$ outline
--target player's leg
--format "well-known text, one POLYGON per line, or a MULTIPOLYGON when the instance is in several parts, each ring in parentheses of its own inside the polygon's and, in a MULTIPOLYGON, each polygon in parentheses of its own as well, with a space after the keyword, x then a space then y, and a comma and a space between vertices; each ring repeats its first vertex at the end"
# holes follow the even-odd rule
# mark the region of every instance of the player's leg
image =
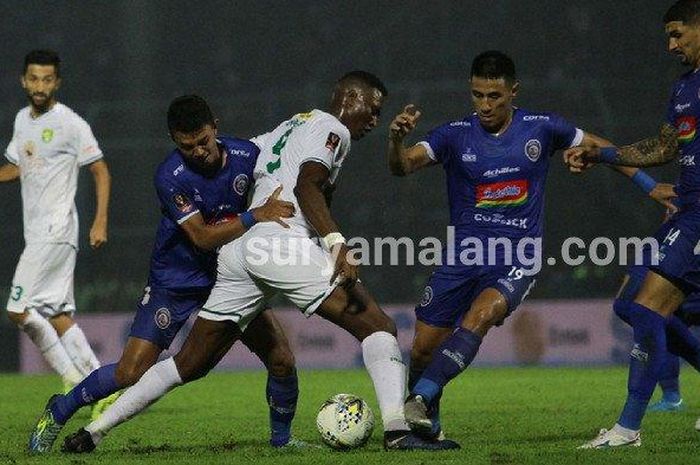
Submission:
POLYGON ((268 403, 271 434, 270 443, 273 447, 281 447, 290 443, 291 437, 291 425, 295 414, 299 391, 295 360, 284 331, 274 316, 271 310, 267 309, 259 315, 249 324, 241 338, 242 342, 254 353, 258 356, 265 366, 268 372, 266 388, 266 398, 268 403))
POLYGON ((138 382, 125 391, 102 416, 74 434, 67 437, 64 443, 63 450, 67 452, 91 452, 107 433, 112 429, 136 415, 179 385, 193 381, 206 375, 222 358, 241 334, 236 324, 231 321, 211 321, 198 317, 180 351, 174 356, 157 363, 145 372, 138 382))
POLYGON ((627 308, 627 317, 633 328, 634 345, 630 355, 630 367, 628 377, 628 394, 625 404, 617 422, 610 431, 602 430, 596 438, 584 444, 580 448, 598 448, 628 445, 639 446, 641 442, 639 433, 643 417, 662 370, 667 346, 666 332, 667 328, 667 319, 683 302, 685 295, 679 288, 666 278, 653 271, 649 270, 635 299, 627 308))
POLYGON ((60 283, 54 283, 56 276, 52 271, 54 258, 53 244, 31 244, 26 246, 19 260, 12 282, 12 286, 7 305, 8 316, 35 344, 49 365, 62 377, 64 384, 76 385, 83 377, 64 348, 55 329, 46 318, 64 303, 62 298, 65 293, 60 283))

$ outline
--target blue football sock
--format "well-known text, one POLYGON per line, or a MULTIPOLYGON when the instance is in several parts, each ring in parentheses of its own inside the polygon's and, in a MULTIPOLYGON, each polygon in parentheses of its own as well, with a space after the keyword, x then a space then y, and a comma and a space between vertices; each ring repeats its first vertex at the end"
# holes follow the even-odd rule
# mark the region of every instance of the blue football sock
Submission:
MULTIPOLYGON (((659 384, 663 392, 663 399, 668 402, 675 403, 679 402, 681 400, 679 384, 679 376, 680 366, 679 357, 669 352, 668 352, 660 375, 659 384)), ((667 338, 670 336, 667 330, 667 338)))
POLYGON ((285 377, 276 377, 268 374, 267 386, 266 391, 270 415, 271 438, 269 443, 274 447, 278 447, 283 446, 289 442, 291 435, 291 424, 294 417, 295 413, 299 390, 298 389, 298 380, 296 372, 293 375, 285 377))
POLYGON ((68 393, 58 398, 52 407, 52 412, 56 421, 61 424, 65 424, 80 408, 107 397, 117 391, 121 388, 116 381, 115 374, 117 363, 103 366, 95 370, 76 386, 68 393))
MULTIPOLYGON (((441 430, 440 411, 440 401, 442 394, 441 390, 434 398, 431 404, 428 405, 428 413, 429 417, 432 422, 432 433, 436 434, 441 430)), ((415 368, 412 363, 409 370, 408 385, 408 390, 411 392, 421 377, 425 370, 424 368, 415 368)))
POLYGON ((438 348, 434 354, 431 362, 420 379, 416 384, 411 393, 415 395, 420 395, 429 405, 438 397, 447 383, 463 371, 472 362, 478 351, 482 338, 471 331, 460 327, 455 330, 438 348))
POLYGON ((634 331, 634 345, 630 355, 630 366, 628 378, 628 394, 626 402, 618 421, 619 426, 633 430, 640 430, 642 419, 659 377, 665 359, 666 347, 666 319, 662 316, 645 307, 632 301, 629 305, 630 320, 634 331))
POLYGON ((677 317, 672 315, 668 320, 666 333, 667 337, 668 350, 672 353, 681 357, 697 370, 700 370, 700 340, 693 334, 685 323, 677 317))

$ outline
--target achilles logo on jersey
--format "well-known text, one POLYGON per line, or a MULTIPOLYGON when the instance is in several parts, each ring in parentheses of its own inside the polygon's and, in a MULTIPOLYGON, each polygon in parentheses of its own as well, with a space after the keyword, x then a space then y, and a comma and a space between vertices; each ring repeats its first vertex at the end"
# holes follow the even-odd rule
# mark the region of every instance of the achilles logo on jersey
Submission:
POLYGON ((524 204, 528 198, 528 180, 513 180, 479 185, 478 184, 476 192, 476 207, 483 208, 494 208, 506 206, 516 206, 524 204))
POLYGON ((249 182, 248 176, 245 174, 239 174, 234 180, 233 184, 233 188, 236 193, 242 196, 244 195, 248 186, 249 182))
POLYGON ((171 317, 170 313, 168 309, 164 307, 157 309, 154 315, 154 320, 159 329, 165 329, 169 327, 171 322, 171 317))
POLYGON ((676 125, 678 133, 678 141, 685 144, 692 142, 695 138, 696 134, 697 122, 696 118, 693 116, 681 116, 676 121, 676 125))
POLYGON ((674 107, 676 112, 679 113, 683 112, 683 111, 691 106, 691 104, 690 103, 687 103, 683 104, 678 104, 674 107))
POLYGON ((541 154, 542 148, 540 141, 536 139, 531 139, 526 142, 524 149, 526 155, 532 162, 536 162, 539 158, 541 154))
POLYGON ((191 211, 193 207, 190 201, 184 194, 180 193, 176 193, 173 197, 173 201, 177 209, 183 213, 187 213, 191 211))
POLYGON ((496 177, 501 175, 515 173, 520 172, 520 167, 505 167, 501 168, 490 170, 485 171, 482 176, 487 178, 496 177))

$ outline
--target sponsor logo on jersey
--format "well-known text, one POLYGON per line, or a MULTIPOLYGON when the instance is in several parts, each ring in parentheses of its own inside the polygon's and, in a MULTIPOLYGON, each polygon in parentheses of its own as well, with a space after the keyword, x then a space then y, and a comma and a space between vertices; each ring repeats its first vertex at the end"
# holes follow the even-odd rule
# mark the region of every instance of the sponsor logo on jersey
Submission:
POLYGON ((476 189, 476 207, 483 208, 493 208, 507 206, 518 206, 527 202, 528 196, 528 180, 512 180, 507 181, 478 185, 476 189))
POLYGON ((678 141, 685 144, 692 142, 695 139, 697 126, 697 119, 693 116, 682 116, 677 119, 676 123, 678 134, 678 141))
POLYGON ((678 104, 674 107, 676 112, 679 113, 683 112, 684 110, 689 108, 691 105, 690 103, 687 103, 683 104, 678 104))
POLYGON ((680 157, 678 161, 679 165, 684 166, 695 166, 695 156, 693 155, 685 155, 681 157, 680 157))
POLYGON ((522 229, 527 229, 528 218, 508 218, 501 214, 496 214, 490 215, 478 213, 474 215, 474 220, 478 222, 483 222, 500 225, 507 226, 511 226, 522 229))
POLYGON ((515 173, 520 172, 520 167, 504 167, 485 171, 482 176, 487 178, 496 177, 502 175, 515 173))
POLYGON ((164 307, 157 309, 154 315, 154 320, 158 328, 163 329, 163 330, 169 327, 171 322, 171 315, 168 309, 164 307))
POLYGON ((329 132, 327 139, 325 143, 325 147, 334 152, 337 150, 340 140, 340 136, 332 132, 329 132))
POLYGON ((193 210, 193 206, 189 199, 185 195, 181 193, 176 193, 173 197, 173 201, 177 209, 183 213, 187 213, 193 210))
POLYGON ((420 304, 421 307, 425 307, 431 303, 433 298, 433 290, 431 286, 427 286, 424 291, 420 304))
POLYGON ((450 125, 452 127, 460 126, 465 127, 471 127, 471 123, 470 122, 462 121, 454 121, 456 122, 451 122, 450 125))
POLYGON ((525 154, 532 162, 536 162, 539 158, 541 154, 542 148, 540 141, 536 139, 531 139, 526 142, 524 149, 525 154))
POLYGON ((238 156, 242 157, 247 158, 250 156, 250 152, 246 150, 242 149, 229 149, 229 153, 233 156, 238 156))
POLYGON ((180 164, 173 172, 173 175, 176 176, 177 176, 184 171, 185 167, 184 168, 184 164, 180 164))
POLYGON ((47 128, 42 130, 41 138, 44 143, 50 143, 53 138, 54 134, 54 130, 50 128, 47 128))
POLYGON ((464 162, 476 162, 477 158, 476 154, 473 153, 471 147, 467 147, 465 152, 461 154, 461 160, 464 162))
POLYGON ((549 121, 551 117, 544 115, 526 115, 523 117, 523 121, 549 121))
POLYGON ((27 141, 23 146, 23 150, 24 154, 28 157, 32 157, 36 152, 36 147, 33 141, 27 141))
POLYGON ((244 195, 247 189, 249 182, 248 176, 245 174, 238 174, 234 180, 233 184, 233 188, 236 193, 242 196, 244 195))

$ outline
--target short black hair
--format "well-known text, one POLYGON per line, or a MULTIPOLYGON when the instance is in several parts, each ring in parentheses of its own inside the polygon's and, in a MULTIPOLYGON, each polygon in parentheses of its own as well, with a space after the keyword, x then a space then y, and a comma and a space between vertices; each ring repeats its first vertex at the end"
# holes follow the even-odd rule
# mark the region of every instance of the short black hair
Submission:
POLYGON ((191 133, 199 130, 208 124, 214 125, 214 118, 208 105, 204 99, 197 95, 184 95, 174 99, 171 103, 168 109, 167 118, 168 129, 171 135, 176 132, 187 133, 191 133))
POLYGON ((369 72, 361 70, 354 70, 343 75, 337 82, 339 85, 351 82, 360 82, 372 88, 376 88, 385 98, 388 94, 388 90, 381 80, 375 75, 369 72))
POLYGON ((47 49, 37 49, 31 51, 25 55, 23 71, 22 74, 26 74, 29 65, 33 64, 44 65, 53 65, 57 76, 60 76, 60 63, 61 61, 58 55, 55 51, 47 49))
POLYGON ((474 58, 472 64, 470 77, 477 77, 489 79, 502 79, 512 83, 516 81, 516 74, 514 62, 509 56, 504 53, 499 51, 492 50, 483 52, 474 58))
POLYGON ((668 9, 663 19, 664 24, 675 21, 679 21, 688 24, 697 24, 700 19, 700 0, 679 0, 668 9))

